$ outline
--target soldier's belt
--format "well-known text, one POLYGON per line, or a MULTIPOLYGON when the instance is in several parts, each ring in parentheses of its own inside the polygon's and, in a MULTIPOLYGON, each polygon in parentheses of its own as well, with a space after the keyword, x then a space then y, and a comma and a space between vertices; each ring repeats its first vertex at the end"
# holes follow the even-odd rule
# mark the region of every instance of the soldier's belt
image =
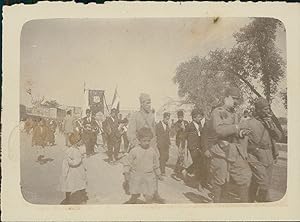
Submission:
POLYGON ((261 146, 253 146, 249 145, 248 148, 249 151, 254 150, 271 150, 271 146, 267 145, 261 146))

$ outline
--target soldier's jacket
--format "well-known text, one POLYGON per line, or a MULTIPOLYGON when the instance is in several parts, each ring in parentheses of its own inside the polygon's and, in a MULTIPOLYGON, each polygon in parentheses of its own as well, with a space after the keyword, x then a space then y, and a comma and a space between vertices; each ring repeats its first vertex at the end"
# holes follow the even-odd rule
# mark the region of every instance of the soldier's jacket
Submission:
MULTIPOLYGON (((253 161, 253 157, 255 158, 264 165, 267 166, 273 163, 273 155, 277 155, 278 153, 273 154, 272 152, 278 152, 277 150, 272 151, 272 145, 271 138, 268 131, 265 127, 261 121, 255 118, 251 118, 251 119, 244 121, 241 123, 241 127, 243 127, 248 128, 252 130, 252 132, 249 136, 248 142, 248 146, 247 150, 250 155, 249 156, 249 162, 253 161)), ((273 132, 274 134, 272 139, 274 140, 274 144, 275 146, 275 141, 280 139, 282 135, 278 128, 274 125, 273 132)))
POLYGON ((226 159, 233 162, 237 159, 237 155, 241 155, 245 159, 247 154, 246 153, 246 147, 241 147, 238 135, 238 128, 239 118, 237 114, 231 111, 224 106, 223 107, 219 107, 213 110, 209 124, 208 136, 210 150, 213 154, 226 159))

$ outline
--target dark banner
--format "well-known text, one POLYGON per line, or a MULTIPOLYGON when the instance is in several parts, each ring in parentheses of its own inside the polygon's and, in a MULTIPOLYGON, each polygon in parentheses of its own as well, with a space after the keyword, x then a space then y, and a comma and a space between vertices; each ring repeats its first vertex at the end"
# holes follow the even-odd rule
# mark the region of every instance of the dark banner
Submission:
POLYGON ((92 113, 98 113, 100 110, 103 114, 104 112, 104 90, 89 90, 88 99, 89 105, 91 109, 92 113))

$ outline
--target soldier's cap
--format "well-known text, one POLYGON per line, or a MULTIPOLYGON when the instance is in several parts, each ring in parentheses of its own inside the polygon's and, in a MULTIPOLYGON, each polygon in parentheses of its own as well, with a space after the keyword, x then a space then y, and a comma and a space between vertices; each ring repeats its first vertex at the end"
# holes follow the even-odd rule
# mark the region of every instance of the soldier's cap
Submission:
POLYGON ((258 97, 254 104, 256 110, 257 109, 262 109, 270 105, 268 101, 264 98, 263 97, 259 97, 259 99, 258 97))
POLYGON ((169 117, 170 117, 170 113, 168 112, 164 112, 163 115, 164 118, 169 117))
POLYGON ((239 88, 235 87, 230 87, 226 89, 225 92, 225 96, 227 97, 229 96, 237 98, 241 98, 241 92, 239 88))
POLYGON ((71 133, 71 135, 69 137, 70 144, 73 145, 77 143, 81 140, 81 137, 79 133, 77 132, 75 133, 71 133))
POLYGON ((150 95, 145 93, 141 93, 139 99, 141 103, 148 100, 151 100, 150 95))
POLYGON ((179 117, 183 117, 184 115, 184 114, 183 110, 179 110, 178 112, 177 110, 177 116, 179 117))

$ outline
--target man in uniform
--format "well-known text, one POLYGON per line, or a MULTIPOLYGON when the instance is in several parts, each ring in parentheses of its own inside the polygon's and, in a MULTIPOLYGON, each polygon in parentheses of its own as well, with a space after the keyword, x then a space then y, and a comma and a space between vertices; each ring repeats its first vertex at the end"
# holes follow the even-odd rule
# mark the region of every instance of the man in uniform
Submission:
POLYGON ((248 136, 248 145, 247 149, 248 153, 248 161, 250 165, 252 172, 252 178, 249 190, 249 201, 252 202, 256 201, 259 202, 267 202, 271 201, 269 194, 269 190, 271 185, 272 174, 273 164, 277 161, 278 153, 277 147, 275 145, 275 141, 279 141, 282 135, 280 131, 272 120, 272 114, 271 116, 270 106, 267 100, 261 97, 256 100, 255 105, 255 117, 252 118, 244 122, 244 127, 250 128, 252 132, 248 136))
POLYGON ((212 189, 213 198, 214 202, 221 202, 222 192, 224 195, 225 188, 228 183, 235 185, 236 190, 241 202, 248 202, 248 190, 251 178, 251 170, 247 161, 247 156, 246 147, 242 146, 240 139, 250 132, 248 129, 244 129, 239 126, 239 122, 237 114, 235 112, 235 107, 239 104, 240 94, 240 90, 234 87, 230 87, 225 92, 224 105, 213 110, 211 116, 210 122, 208 124, 207 136, 209 145, 204 153, 206 157, 210 159, 209 174, 210 172, 210 182, 212 189))
MULTIPOLYGON (((130 147, 128 151, 129 152, 131 148, 132 148, 138 145, 137 133, 141 128, 145 127, 150 128, 153 134, 154 136, 155 135, 155 121, 154 113, 151 108, 151 99, 149 95, 142 92, 139 98, 140 102, 140 110, 132 114, 129 121, 127 133, 129 141, 129 145, 130 147)), ((158 189, 156 191, 154 195, 154 201, 158 203, 164 203, 164 199, 162 199, 158 193, 158 189)), ((158 153, 156 142, 156 138, 155 136, 151 139, 151 147, 153 147, 158 153)), ((159 184, 156 184, 157 188, 159 184)))

